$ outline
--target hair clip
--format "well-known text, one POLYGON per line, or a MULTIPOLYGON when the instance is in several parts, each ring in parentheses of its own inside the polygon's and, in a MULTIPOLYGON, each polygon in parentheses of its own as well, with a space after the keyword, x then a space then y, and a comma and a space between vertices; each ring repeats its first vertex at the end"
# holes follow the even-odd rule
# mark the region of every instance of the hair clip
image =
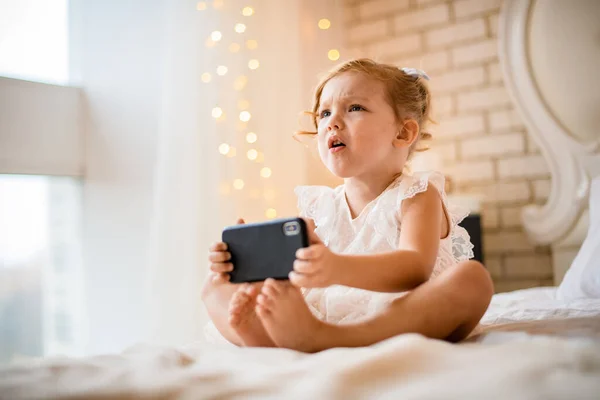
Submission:
POLYGON ((404 67, 399 69, 403 70, 402 71, 408 75, 417 77, 421 77, 427 80, 428 82, 431 78, 422 70, 414 68, 408 68, 404 67))

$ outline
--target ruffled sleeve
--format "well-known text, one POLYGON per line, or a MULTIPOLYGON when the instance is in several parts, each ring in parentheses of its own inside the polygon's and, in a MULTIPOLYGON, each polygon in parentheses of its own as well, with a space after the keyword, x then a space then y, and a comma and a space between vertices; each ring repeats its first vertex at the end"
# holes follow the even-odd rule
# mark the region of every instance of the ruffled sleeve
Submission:
POLYGON ((451 246, 440 246, 440 258, 451 258, 451 260, 442 260, 442 264, 455 263, 473 258, 473 248, 468 232, 458 224, 468 215, 468 211, 458 206, 449 204, 445 191, 445 178, 441 173, 433 171, 426 171, 404 176, 399 179, 394 187, 383 194, 379 205, 380 209, 375 218, 374 225, 376 231, 388 239, 390 245, 396 247, 399 239, 401 220, 401 205, 403 201, 426 191, 431 183, 440 194, 444 206, 449 218, 450 229, 448 238, 451 242, 451 246), (395 214, 391 215, 390 210, 395 210, 395 214))
POLYGON ((316 228, 315 232, 326 246, 329 245, 330 235, 326 233, 331 231, 335 222, 336 214, 334 194, 334 189, 326 186, 297 186, 294 192, 297 196, 299 213, 301 217, 312 219, 315 223, 316 228))

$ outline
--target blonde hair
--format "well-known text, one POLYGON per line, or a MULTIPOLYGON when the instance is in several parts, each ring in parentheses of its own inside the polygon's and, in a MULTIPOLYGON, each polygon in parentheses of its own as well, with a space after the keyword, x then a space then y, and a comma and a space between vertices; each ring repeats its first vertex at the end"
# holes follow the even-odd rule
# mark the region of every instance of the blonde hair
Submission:
MULTIPOLYGON (((383 83, 385 87, 385 99, 392 108, 398 123, 407 117, 414 119, 419 125, 419 135, 409 151, 426 151, 428 147, 417 147, 417 143, 432 138, 431 134, 423 130, 426 123, 433 122, 430 118, 431 98, 429 89, 423 76, 406 72, 393 65, 379 63, 366 57, 345 62, 333 68, 321 81, 315 89, 312 111, 306 111, 305 114, 310 116, 316 130, 318 126, 317 118, 320 105, 320 98, 325 85, 333 78, 347 72, 354 72, 364 74, 383 83)), ((316 135, 316 131, 298 131, 295 136, 316 135)))

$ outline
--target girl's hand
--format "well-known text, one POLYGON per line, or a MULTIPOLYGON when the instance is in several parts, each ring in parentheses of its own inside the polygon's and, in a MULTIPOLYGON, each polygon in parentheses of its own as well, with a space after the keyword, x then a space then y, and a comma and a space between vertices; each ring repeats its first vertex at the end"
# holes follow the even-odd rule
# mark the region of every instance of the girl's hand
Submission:
MULTIPOLYGON (((217 242, 210 246, 209 251, 210 270, 212 271, 212 278, 215 283, 223 283, 228 282, 230 278, 229 273, 233 270, 234 266, 230 261, 231 259, 231 255, 227 250, 227 244, 222 242, 217 242)), ((237 224, 243 224, 246 222, 242 219, 238 219, 237 224)))
POLYGON ((336 283, 339 280, 342 261, 341 256, 334 253, 325 246, 314 232, 314 222, 311 220, 306 220, 308 227, 309 247, 300 249, 296 253, 297 260, 294 263, 294 270, 289 276, 291 283, 298 287, 311 288, 326 287, 336 283))

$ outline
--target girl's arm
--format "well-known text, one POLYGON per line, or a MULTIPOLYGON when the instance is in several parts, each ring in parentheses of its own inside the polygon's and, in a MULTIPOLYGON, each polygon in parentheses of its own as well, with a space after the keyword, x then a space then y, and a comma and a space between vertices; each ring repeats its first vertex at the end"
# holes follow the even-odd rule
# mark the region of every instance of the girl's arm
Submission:
POLYGON ((343 255, 332 253, 321 243, 298 251, 294 269, 290 276, 291 282, 300 287, 321 287, 337 284, 379 292, 399 292, 413 289, 429 279, 437 258, 440 238, 449 234, 449 224, 444 214, 440 193, 430 184, 426 191, 402 202, 402 223, 398 250, 386 253, 370 255, 343 255))

